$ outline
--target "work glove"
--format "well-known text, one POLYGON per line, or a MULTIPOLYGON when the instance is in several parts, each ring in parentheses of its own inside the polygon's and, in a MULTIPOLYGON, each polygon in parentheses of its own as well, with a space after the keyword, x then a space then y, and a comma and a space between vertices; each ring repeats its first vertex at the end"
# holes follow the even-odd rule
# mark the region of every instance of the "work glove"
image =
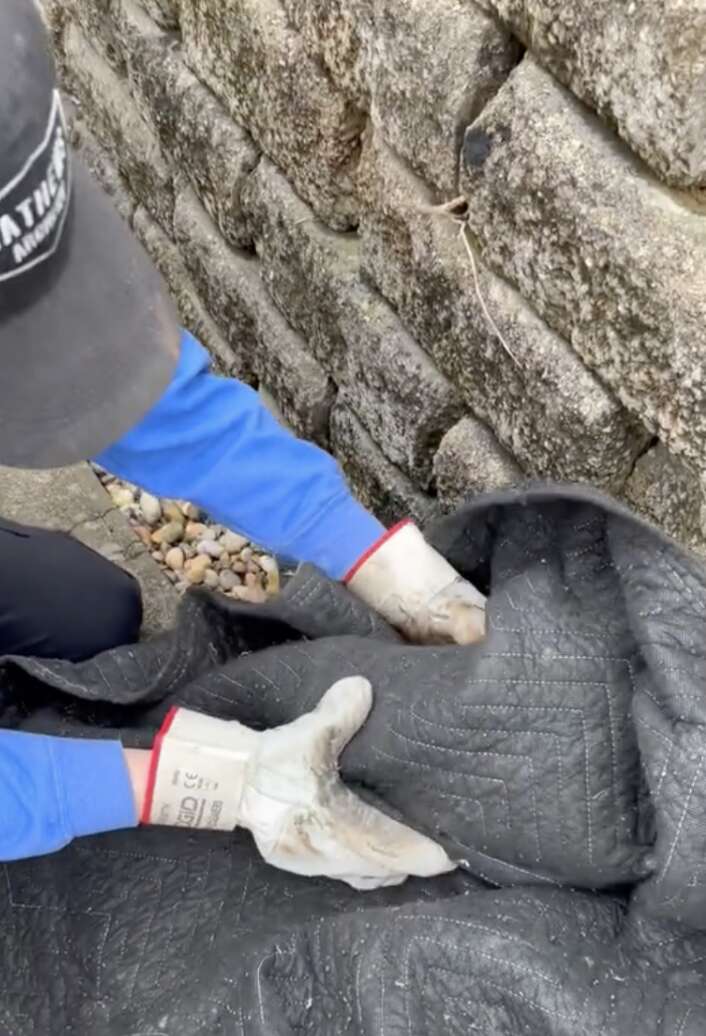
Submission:
POLYGON ((365 803, 342 784, 337 763, 343 749, 365 723, 372 704, 372 685, 360 676, 339 681, 327 691, 314 711, 282 726, 260 733, 233 721, 225 721, 178 707, 170 712, 154 744, 150 777, 142 817, 143 823, 216 830, 249 829, 263 858, 274 866, 300 875, 333 877, 361 890, 402 883, 410 875, 428 877, 455 869, 443 849, 433 842, 365 803))
POLYGON ((422 534, 411 522, 405 522, 392 529, 360 559, 344 579, 348 588, 413 642, 432 644, 453 643, 467 645, 482 639, 485 633, 485 598, 476 588, 460 577, 453 567, 427 543, 422 534))

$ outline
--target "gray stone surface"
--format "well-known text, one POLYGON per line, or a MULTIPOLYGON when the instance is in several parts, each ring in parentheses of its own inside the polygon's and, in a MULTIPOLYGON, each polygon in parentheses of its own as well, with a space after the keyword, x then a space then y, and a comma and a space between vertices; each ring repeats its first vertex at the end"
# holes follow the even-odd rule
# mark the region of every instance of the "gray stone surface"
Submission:
POLYGON ((464 417, 444 436, 434 460, 434 473, 439 501, 445 511, 452 511, 473 495, 515 484, 523 479, 523 473, 513 459, 499 444, 496 438, 486 425, 470 417, 464 417))
POLYGON ((57 54, 65 86, 73 83, 76 70, 73 61, 73 54, 67 51, 69 31, 73 25, 80 27, 83 35, 118 75, 122 77, 125 71, 125 65, 123 47, 112 16, 114 11, 113 0, 51 0, 48 13, 56 44, 57 54))
POLYGON ((654 521, 677 539, 706 556, 706 480, 658 444, 647 451, 637 462, 624 490, 624 498, 638 511, 654 521))
POLYGON ((457 158, 465 128, 501 84, 518 59, 519 46, 499 23, 474 5, 455 0, 283 0, 293 26, 301 33, 308 52, 323 63, 340 89, 366 109, 391 146, 411 163, 416 171, 443 192, 455 192, 458 174, 457 158))
POLYGON ((225 244, 212 221, 189 187, 178 194, 174 221, 176 241, 198 288, 221 327, 227 327, 230 345, 273 395, 286 418, 298 434, 324 444, 328 437, 328 416, 335 393, 334 386, 300 337, 287 323, 268 296, 261 277, 259 260, 236 252, 225 244))
POLYGON ((372 36, 368 44, 371 118, 390 146, 408 161, 417 173, 449 197, 456 193, 458 174, 457 158, 465 130, 500 86, 519 59, 519 47, 509 34, 475 5, 455 0, 376 0, 372 36))
POLYGON ((313 59, 322 63, 337 86, 361 109, 369 110, 368 51, 374 8, 377 0, 282 0, 282 5, 293 28, 300 34, 306 51, 313 59))
POLYGON ((706 107, 692 107, 704 49, 681 25, 698 26, 705 10, 694 0, 582 4, 543 0, 163 0, 43 0, 51 19, 66 90, 80 102, 73 132, 88 164, 160 266, 179 305, 182 320, 211 350, 218 368, 255 384, 299 433, 327 444, 333 404, 335 445, 365 498, 391 516, 432 507, 435 482, 445 504, 520 467, 527 475, 586 481, 627 496, 686 541, 699 539, 699 506, 678 456, 696 473, 706 472, 706 191, 665 188, 620 140, 613 127, 674 184, 699 183, 706 107), (540 59, 603 117, 594 116, 529 56, 505 79, 519 54, 496 13, 502 12, 540 59), (437 209, 463 190, 467 233, 437 209), (641 455, 653 436, 663 441, 663 453, 641 455), (634 30, 634 48, 624 46, 628 23, 634 30))
POLYGON ((94 48, 76 23, 71 23, 66 29, 64 43, 66 60, 71 69, 69 84, 81 104, 81 109, 91 110, 91 127, 129 185, 133 196, 143 204, 165 229, 169 229, 173 212, 174 196, 172 171, 165 159, 156 133, 140 115, 126 80, 120 77, 94 48))
POLYGON ((706 464, 706 219, 681 199, 646 176, 644 168, 610 137, 600 122, 531 59, 527 57, 465 136, 463 188, 469 200, 469 222, 486 262, 513 282, 538 313, 570 342, 575 352, 674 453, 682 452, 697 465, 706 464))
POLYGON ((292 326, 305 337, 313 354, 330 375, 340 382, 345 377, 347 345, 339 323, 342 300, 359 280, 359 245, 355 235, 334 233, 318 220, 314 212, 294 191, 280 170, 265 158, 250 177, 243 193, 243 204, 260 265, 262 277, 269 293, 292 326))
POLYGON ((132 93, 144 118, 155 127, 170 161, 186 175, 222 234, 231 243, 240 247, 249 244, 240 204, 242 186, 258 160, 259 154, 249 134, 234 123, 211 93, 188 69, 183 59, 182 49, 172 35, 160 31, 133 0, 115 0, 112 10, 122 44, 132 93))
POLYGON ((89 547, 131 572, 141 582, 145 608, 144 633, 151 634, 170 627, 175 617, 178 599, 174 588, 133 532, 127 519, 114 505, 95 475, 86 464, 73 467, 47 471, 29 471, 0 467, 0 514, 13 521, 70 533, 89 547))
POLYGON ((83 162, 111 200, 115 208, 129 226, 136 210, 136 202, 129 190, 129 186, 106 151, 95 138, 86 121, 79 116, 75 108, 71 107, 67 113, 67 119, 69 120, 71 144, 80 154, 83 162))
POLYGON ((637 3, 597 0, 570 3, 565 0, 473 0, 502 17, 532 51, 535 57, 589 106, 600 113, 664 180, 679 186, 706 185, 706 7, 701 0, 641 0, 637 3))
POLYGON ((140 0, 140 2, 148 14, 162 27, 166 29, 177 29, 179 24, 179 0, 140 0))
POLYGON ((439 514, 437 501, 422 492, 405 476, 389 462, 353 413, 342 402, 337 402, 331 413, 331 443, 332 449, 347 477, 350 485, 359 500, 389 527, 408 516, 422 526, 439 514))
POLYGON ((355 178, 363 119, 360 113, 334 86, 319 63, 309 57, 299 35, 291 30, 278 0, 181 0, 181 25, 187 59, 193 71, 209 86, 235 119, 248 127, 257 144, 288 174, 298 192, 310 203, 320 217, 337 229, 347 229, 356 223, 355 178))
POLYGON ((200 295, 178 247, 164 232, 143 207, 136 210, 133 220, 133 230, 162 274, 178 309, 181 322, 210 352, 216 367, 221 373, 248 381, 253 381, 252 364, 242 350, 242 343, 239 338, 231 345, 227 337, 230 329, 227 325, 224 333, 212 317, 200 295))
POLYGON ((478 286, 457 225, 423 211, 433 199, 424 184, 373 135, 368 139, 361 178, 364 217, 361 226, 363 265, 366 273, 396 309, 407 326, 461 393, 469 409, 487 423, 528 474, 583 479, 608 488, 622 485, 645 438, 616 401, 583 366, 564 340, 550 330, 511 286, 489 273, 477 259, 478 286), (504 338, 506 350, 488 320, 489 315, 504 338))
POLYGON ((359 273, 359 253, 356 241, 333 234, 317 222, 310 210, 294 193, 284 177, 271 163, 263 161, 250 179, 243 201, 250 217, 265 282, 288 321, 300 331, 324 368, 344 387, 345 400, 386 455, 424 489, 429 485, 433 454, 442 435, 463 412, 459 394, 415 342, 382 296, 362 283, 359 273))

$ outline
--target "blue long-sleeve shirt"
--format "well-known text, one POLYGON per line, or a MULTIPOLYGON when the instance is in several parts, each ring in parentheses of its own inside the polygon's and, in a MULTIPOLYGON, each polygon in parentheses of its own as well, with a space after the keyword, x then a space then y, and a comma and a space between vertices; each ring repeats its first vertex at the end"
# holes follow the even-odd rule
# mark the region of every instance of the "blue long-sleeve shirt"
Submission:
MULTIPOLYGON (((253 390, 240 382, 210 374, 208 352, 184 331, 178 365, 168 390, 137 426, 95 460, 107 470, 162 497, 186 499, 204 508, 213 518, 269 550, 298 560, 314 562, 333 578, 341 578, 384 532, 383 527, 351 495, 336 462, 320 449, 291 435, 268 413, 253 390)), ((10 860, 52 852, 78 836, 137 825, 137 814, 121 746, 117 742, 65 740, 0 730, 0 860, 10 860)))
POLYGON ((210 375, 208 353, 186 331, 182 336, 180 360, 172 382, 164 396, 140 424, 95 460, 105 469, 162 497, 186 499, 204 508, 215 520, 247 536, 260 546, 295 559, 315 563, 334 579, 340 579, 363 553, 384 533, 383 527, 351 495, 334 459, 318 448, 291 435, 268 413, 253 390, 236 380, 210 375))

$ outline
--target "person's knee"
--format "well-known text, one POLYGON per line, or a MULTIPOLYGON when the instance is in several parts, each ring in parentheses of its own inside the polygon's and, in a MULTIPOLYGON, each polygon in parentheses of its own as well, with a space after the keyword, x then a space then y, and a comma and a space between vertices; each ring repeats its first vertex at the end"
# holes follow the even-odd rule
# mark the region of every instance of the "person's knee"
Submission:
POLYGON ((143 608, 141 590, 137 579, 127 572, 106 561, 105 564, 110 566, 110 571, 102 573, 98 584, 100 593, 105 597, 106 606, 101 629, 94 629, 94 649, 85 655, 93 655, 113 647, 133 643, 138 639, 143 617, 143 608))
POLYGON ((81 545, 76 544, 80 551, 86 551, 82 555, 73 591, 75 595, 74 615, 81 628, 78 635, 63 656, 75 660, 88 658, 114 647, 136 642, 139 635, 143 613, 141 592, 139 583, 132 575, 81 545))
POLYGON ((120 645, 134 642, 138 638, 142 619, 142 604, 139 584, 131 575, 67 535, 5 524, 0 530, 0 547, 4 576, 0 589, 0 654, 19 654, 79 661, 120 645))

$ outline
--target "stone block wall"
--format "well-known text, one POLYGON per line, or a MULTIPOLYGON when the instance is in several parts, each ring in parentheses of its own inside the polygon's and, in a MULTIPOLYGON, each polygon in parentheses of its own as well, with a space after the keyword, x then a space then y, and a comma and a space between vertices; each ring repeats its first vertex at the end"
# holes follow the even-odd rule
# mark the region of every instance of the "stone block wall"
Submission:
POLYGON ((695 549, 706 550, 706 46, 706 11, 701 0, 644 0, 639 4, 575 0, 44 0, 54 35, 64 88, 71 99, 73 141, 163 272, 186 325, 209 347, 219 368, 262 388, 297 432, 324 445, 338 457, 358 495, 388 522, 407 513, 422 521, 477 491, 536 476, 589 482, 619 495, 695 549))

